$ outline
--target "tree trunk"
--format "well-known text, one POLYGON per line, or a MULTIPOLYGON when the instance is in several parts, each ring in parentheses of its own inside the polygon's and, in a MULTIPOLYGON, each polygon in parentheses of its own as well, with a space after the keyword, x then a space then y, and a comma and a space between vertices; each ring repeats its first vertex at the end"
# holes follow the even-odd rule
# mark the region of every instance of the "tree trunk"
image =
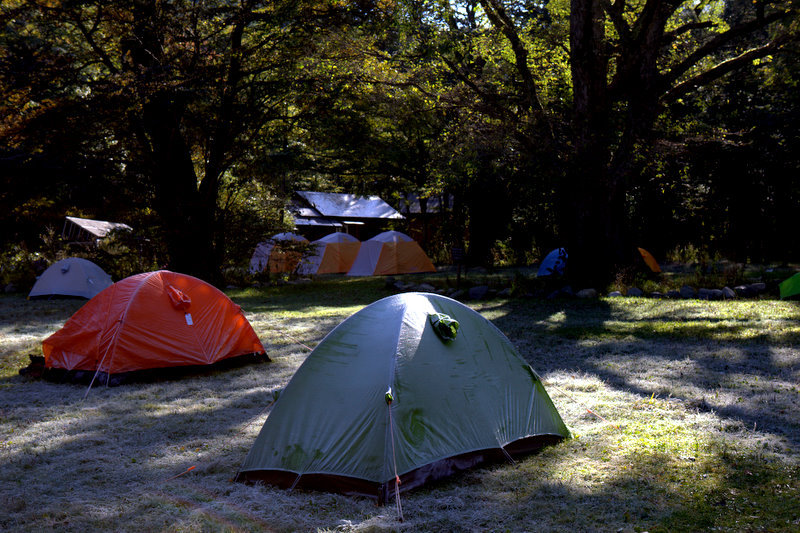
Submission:
POLYGON ((617 266, 621 264, 622 236, 622 222, 624 214, 624 196, 609 175, 610 154, 608 92, 607 88, 608 62, 605 46, 604 12, 599 0, 572 0, 570 22, 571 67, 573 82, 573 153, 565 184, 560 193, 567 250, 569 255, 568 276, 575 289, 590 287, 601 289, 612 279, 617 266))
POLYGON ((157 201, 156 209, 162 219, 171 270, 192 275, 213 283, 220 283, 221 277, 213 243, 213 230, 214 210, 210 209, 198 192, 197 179, 189 150, 180 130, 180 104, 168 91, 154 96, 144 105, 143 124, 151 145, 151 172, 156 185, 157 201))
MULTIPOLYGON (((192 275, 216 284, 221 283, 221 274, 215 252, 213 237, 215 205, 209 206, 207 199, 211 194, 206 190, 201 197, 190 149, 180 125, 185 106, 179 95, 168 87, 158 88, 167 81, 163 79, 162 34, 158 3, 151 0, 136 0, 133 10, 135 22, 132 37, 122 43, 123 55, 128 57, 127 68, 133 71, 142 82, 143 97, 141 118, 140 140, 149 159, 151 176, 156 188, 156 209, 162 220, 169 261, 168 267, 174 271, 192 275)), ((216 189, 212 194, 216 202, 216 189)))

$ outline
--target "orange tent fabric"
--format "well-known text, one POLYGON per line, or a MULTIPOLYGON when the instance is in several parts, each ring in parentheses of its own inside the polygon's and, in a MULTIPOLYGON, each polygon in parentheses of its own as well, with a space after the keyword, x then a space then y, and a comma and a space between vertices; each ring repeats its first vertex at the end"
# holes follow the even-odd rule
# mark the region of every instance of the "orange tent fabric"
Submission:
POLYGON ((386 231, 362 243, 358 255, 347 275, 354 276, 391 275, 398 274, 428 272, 436 272, 435 267, 419 245, 410 237, 400 232, 394 231, 386 231))
POLYGON ((266 271, 273 273, 293 272, 301 261, 302 253, 294 247, 295 243, 308 243, 307 239, 301 236, 288 232, 275 234, 268 240, 258 244, 250 261, 250 272, 255 273, 266 271))
POLYGON ((212 364, 221 360, 243 355, 264 353, 263 346, 239 307, 220 291, 202 280, 187 275, 165 271, 157 271, 132 276, 116 283, 99 293, 73 315, 61 329, 43 341, 45 367, 68 370, 97 371, 113 374, 157 368, 212 364))
POLYGON ((331 274, 348 272, 355 260, 362 242, 350 235, 339 231, 328 235, 311 243, 313 253, 303 258, 297 270, 301 274, 305 275, 314 274, 331 274))
POLYGON ((656 273, 660 273, 661 271, 660 267, 658 263, 652 254, 651 254, 646 250, 642 248, 637 248, 641 256, 652 272, 656 273))
POLYGON ((320 265, 316 272, 317 274, 346 273, 352 265, 358 253, 361 243, 359 242, 342 242, 340 243, 331 243, 326 246, 326 251, 322 258, 320 265))
POLYGON ((427 272, 435 272, 435 268, 428 257, 424 253, 420 247, 414 240, 410 242, 396 242, 384 243, 380 256, 374 271, 374 275, 386 275, 406 273, 427 272))

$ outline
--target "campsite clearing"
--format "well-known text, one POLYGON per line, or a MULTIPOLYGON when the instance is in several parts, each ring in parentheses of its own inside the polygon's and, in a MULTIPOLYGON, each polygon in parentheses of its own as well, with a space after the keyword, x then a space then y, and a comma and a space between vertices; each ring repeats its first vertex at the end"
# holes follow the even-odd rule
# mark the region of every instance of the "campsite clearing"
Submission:
POLYGON ((376 507, 372 500, 319 492, 288 491, 232 482, 269 411, 273 391, 283 388, 309 352, 337 323, 387 294, 382 279, 339 278, 281 287, 227 291, 240 304, 274 362, 173 380, 93 389, 84 402, 85 387, 25 379, 17 374, 30 354, 41 353, 41 342, 83 304, 75 301, 27 301, 21 296, 0 295, 0 506, 0 529, 8 531, 55 530, 177 531, 316 530, 347 531, 604 530, 608 531, 743 530, 797 531, 800 522, 800 304, 773 300, 714 302, 690 300, 656 302, 639 298, 584 300, 493 299, 469 304, 503 331, 540 376, 574 438, 518 462, 476 469, 403 495, 404 523, 397 522, 394 506, 376 507))

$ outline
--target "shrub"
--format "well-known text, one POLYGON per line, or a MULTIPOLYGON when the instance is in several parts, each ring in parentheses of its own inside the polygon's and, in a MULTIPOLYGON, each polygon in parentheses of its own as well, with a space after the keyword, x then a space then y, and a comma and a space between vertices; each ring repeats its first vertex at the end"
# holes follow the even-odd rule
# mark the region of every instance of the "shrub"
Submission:
POLYGON ((0 288, 4 288, 11 283, 18 291, 25 291, 30 289, 36 281, 37 273, 46 262, 40 254, 31 252, 22 246, 18 245, 14 245, 8 250, 0 255, 0 288))

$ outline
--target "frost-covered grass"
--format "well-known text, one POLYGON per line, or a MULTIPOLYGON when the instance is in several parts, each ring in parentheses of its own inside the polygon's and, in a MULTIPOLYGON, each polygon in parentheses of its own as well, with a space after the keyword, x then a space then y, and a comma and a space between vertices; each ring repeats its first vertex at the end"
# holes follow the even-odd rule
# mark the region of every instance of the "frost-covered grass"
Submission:
POLYGON ((372 501, 324 493, 289 492, 262 486, 248 486, 231 482, 268 413, 273 391, 284 386, 312 348, 339 322, 367 304, 389 294, 380 280, 336 280, 228 293, 244 309, 274 362, 177 380, 94 388, 84 401, 85 387, 28 380, 16 374, 31 354, 40 353, 40 341, 58 328, 82 303, 73 301, 30 301, 0 295, 0 529, 8 531, 56 530, 173 531, 392 531, 651 531, 742 530, 797 531, 800 527, 800 308, 797 304, 766 300, 742 302, 656 301, 641 299, 604 299, 593 301, 493 300, 469 304, 503 330, 540 375, 574 438, 516 463, 477 469, 403 495, 404 522, 398 522, 394 506, 377 507, 372 501))

